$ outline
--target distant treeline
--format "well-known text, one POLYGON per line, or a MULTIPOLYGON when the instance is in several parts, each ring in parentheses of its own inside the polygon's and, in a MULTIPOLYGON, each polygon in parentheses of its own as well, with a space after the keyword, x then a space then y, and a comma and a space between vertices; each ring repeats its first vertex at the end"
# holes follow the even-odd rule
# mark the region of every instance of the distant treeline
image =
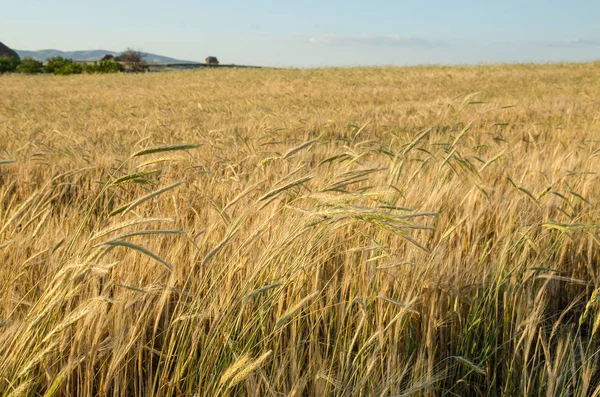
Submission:
POLYGON ((125 70, 124 66, 118 62, 112 59, 105 59, 88 63, 81 64, 69 59, 58 57, 49 58, 45 63, 31 58, 25 58, 21 60, 14 57, 2 57, 0 60, 0 73, 11 73, 36 74, 47 73, 57 75, 66 75, 86 73, 117 73, 125 70))
POLYGON ((205 68, 261 68, 256 66, 236 65, 231 64, 223 65, 212 65, 204 63, 168 63, 162 64, 150 63, 120 62, 113 59, 104 59, 91 62, 75 61, 69 58, 57 57, 53 57, 44 62, 39 61, 32 58, 25 58, 21 60, 14 57, 0 57, 0 74, 5 73, 39 74, 44 73, 58 75, 66 75, 86 73, 91 74, 98 74, 124 72, 141 72, 148 71, 153 72, 173 70, 181 70, 205 68))
POLYGON ((152 72, 155 71, 182 70, 196 69, 207 68, 249 68, 254 69, 263 68, 260 66, 238 65, 234 64, 223 64, 213 65, 205 63, 148 63, 148 70, 152 72))

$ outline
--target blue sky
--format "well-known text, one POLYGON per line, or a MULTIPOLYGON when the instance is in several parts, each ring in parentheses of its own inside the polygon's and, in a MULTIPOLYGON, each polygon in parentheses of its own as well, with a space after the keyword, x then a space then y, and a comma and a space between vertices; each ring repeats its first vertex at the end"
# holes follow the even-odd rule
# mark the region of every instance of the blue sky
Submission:
POLYGON ((210 55, 216 56, 224 63, 307 67, 324 66, 443 64, 514 62, 588 61, 600 59, 600 0, 571 0, 437 1, 364 0, 299 1, 273 0, 236 1, 148 0, 144 1, 110 0, 91 1, 73 0, 2 0, 2 22, 0 26, 0 41, 12 48, 23 50, 49 49, 76 50, 104 49, 118 51, 131 47, 180 59, 201 60, 210 55))

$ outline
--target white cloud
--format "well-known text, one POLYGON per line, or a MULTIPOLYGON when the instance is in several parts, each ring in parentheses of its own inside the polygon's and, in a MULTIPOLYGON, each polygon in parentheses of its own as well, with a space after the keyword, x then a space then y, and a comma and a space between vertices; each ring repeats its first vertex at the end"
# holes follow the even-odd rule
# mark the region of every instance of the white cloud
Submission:
POLYGON ((309 38, 310 43, 327 45, 342 46, 354 45, 375 46, 405 47, 426 48, 433 48, 446 45, 446 43, 441 41, 432 41, 421 38, 396 35, 371 35, 364 34, 360 35, 328 35, 309 38))

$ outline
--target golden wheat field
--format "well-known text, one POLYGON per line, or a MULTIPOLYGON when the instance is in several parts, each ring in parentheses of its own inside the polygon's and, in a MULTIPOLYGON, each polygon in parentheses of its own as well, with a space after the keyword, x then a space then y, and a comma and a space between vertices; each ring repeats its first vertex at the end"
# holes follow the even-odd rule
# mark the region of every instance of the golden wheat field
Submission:
POLYGON ((137 75, 24 76, 0 76, 0 395, 5 396, 547 396, 600 396, 600 63, 583 64, 290 70, 228 69, 137 75))

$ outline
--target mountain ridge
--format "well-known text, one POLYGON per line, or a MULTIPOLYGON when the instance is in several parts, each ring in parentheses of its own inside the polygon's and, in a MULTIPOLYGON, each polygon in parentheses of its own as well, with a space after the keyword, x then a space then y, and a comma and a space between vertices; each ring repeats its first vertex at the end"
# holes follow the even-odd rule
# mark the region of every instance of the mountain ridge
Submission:
MULTIPOLYGON (((63 51, 55 49, 46 49, 33 51, 16 49, 14 50, 21 58, 30 57, 40 61, 44 61, 50 58, 58 56, 72 59, 76 61, 95 61, 99 60, 106 55, 110 55, 119 56, 122 52, 111 51, 102 49, 94 50, 63 51)), ((145 57, 145 61, 155 63, 199 63, 194 61, 181 60, 169 57, 151 53, 141 52, 146 55, 145 57)))

